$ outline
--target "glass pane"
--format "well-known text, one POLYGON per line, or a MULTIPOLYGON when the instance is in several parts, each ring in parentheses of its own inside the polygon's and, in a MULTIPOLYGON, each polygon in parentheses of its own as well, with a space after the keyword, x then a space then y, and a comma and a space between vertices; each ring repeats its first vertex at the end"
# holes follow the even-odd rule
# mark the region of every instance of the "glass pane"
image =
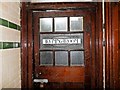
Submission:
POLYGON ((50 51, 42 51, 44 52, 40 52, 40 65, 44 66, 51 65, 49 66, 53 65, 53 53, 50 51))
POLYGON ((66 32, 67 30, 67 17, 58 17, 54 18, 55 20, 55 32, 66 32))
POLYGON ((40 32, 52 32, 52 27, 53 19, 51 18, 40 18, 40 32))
POLYGON ((70 50, 77 49, 83 49, 83 33, 79 33, 81 34, 41 34, 40 37, 40 49, 48 49, 53 50, 51 49, 57 50, 55 49, 61 50, 65 50, 72 49, 70 50))
POLYGON ((58 66, 68 66, 68 52, 64 51, 56 51, 55 54, 55 65, 58 66))
POLYGON ((83 17, 70 17, 70 31, 83 31, 83 17))
POLYGON ((70 53, 71 65, 72 66, 84 66, 84 51, 71 51, 70 53))

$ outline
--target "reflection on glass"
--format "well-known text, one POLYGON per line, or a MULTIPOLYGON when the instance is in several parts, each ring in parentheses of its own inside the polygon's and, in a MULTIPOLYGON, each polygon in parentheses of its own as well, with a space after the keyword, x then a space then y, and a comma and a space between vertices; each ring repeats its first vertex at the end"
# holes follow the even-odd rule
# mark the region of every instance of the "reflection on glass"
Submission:
POLYGON ((67 17, 58 17, 54 18, 55 20, 55 32, 66 32, 67 30, 67 17))
POLYGON ((71 65, 72 66, 84 66, 84 51, 71 51, 70 53, 71 65))
POLYGON ((55 54, 55 65, 58 66, 68 66, 68 52, 64 51, 56 51, 55 54))
POLYGON ((40 52, 40 65, 45 66, 51 65, 49 66, 53 65, 53 55, 52 51, 43 51, 45 52, 40 52))
POLYGON ((70 31, 83 31, 83 17, 70 17, 70 31))
POLYGON ((52 25, 53 19, 51 18, 40 18, 40 32, 52 32, 52 25))

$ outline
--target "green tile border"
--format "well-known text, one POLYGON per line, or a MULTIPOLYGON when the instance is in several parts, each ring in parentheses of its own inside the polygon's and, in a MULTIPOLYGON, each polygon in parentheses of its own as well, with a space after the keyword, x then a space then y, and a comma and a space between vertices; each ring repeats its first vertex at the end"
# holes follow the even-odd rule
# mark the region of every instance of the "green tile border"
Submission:
POLYGON ((0 42, 0 49, 3 49, 3 42, 0 42))
POLYGON ((17 26, 17 30, 19 30, 20 32, 21 28, 18 24, 17 26))
POLYGON ((2 25, 6 27, 8 27, 8 21, 0 18, 0 25, 2 25))
POLYGON ((15 48, 19 48, 20 47, 20 43, 18 42, 0 42, 0 49, 6 49, 15 48))
POLYGON ((10 28, 15 29, 19 31, 21 30, 21 27, 18 25, 7 20, 0 18, 0 25, 10 28))
POLYGON ((11 22, 9 22, 9 28, 17 29, 17 25, 11 22))
MULTIPOLYGON (((0 18, 0 25, 10 28, 20 31, 21 29, 22 28, 18 25, 14 23, 9 21, 2 18, 0 18)), ((18 42, 0 42, 0 49, 6 49, 15 48, 19 48, 20 47, 20 43, 18 42)))

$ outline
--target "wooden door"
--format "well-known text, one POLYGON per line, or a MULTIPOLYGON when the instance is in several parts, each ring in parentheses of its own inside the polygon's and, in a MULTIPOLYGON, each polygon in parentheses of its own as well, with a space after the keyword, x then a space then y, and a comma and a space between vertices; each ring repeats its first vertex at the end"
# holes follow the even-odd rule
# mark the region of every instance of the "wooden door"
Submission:
POLYGON ((54 88, 67 89, 71 88, 82 89, 99 88, 97 87, 103 88, 102 81, 103 83, 102 74, 102 34, 101 30, 102 26, 101 14, 101 3, 34 3, 36 4, 29 3, 27 4, 23 3, 22 10, 22 87, 25 88, 54 88))
POLYGON ((45 88, 85 88, 85 86, 89 86, 90 89, 92 78, 94 81, 94 77, 95 71, 94 72, 95 50, 95 17, 94 12, 87 10, 83 10, 79 9, 81 10, 52 10, 36 12, 33 13, 33 18, 34 44, 34 67, 34 83, 34 87, 45 88), (44 79, 49 81, 42 81, 38 84, 39 80, 43 80, 44 79))

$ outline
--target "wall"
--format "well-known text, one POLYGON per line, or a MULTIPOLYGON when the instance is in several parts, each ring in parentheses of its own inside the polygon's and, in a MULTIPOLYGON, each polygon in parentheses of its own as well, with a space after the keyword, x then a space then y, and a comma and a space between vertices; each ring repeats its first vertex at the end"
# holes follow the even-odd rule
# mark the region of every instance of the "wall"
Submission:
MULTIPOLYGON (((18 2, 0 2, 0 13, 1 11, 0 16, 0 89, 3 88, 20 88, 21 86, 21 72, 20 67, 21 69, 20 63, 21 63, 20 59, 21 61, 20 54, 20 3, 18 2)), ((1 0, 3 1, 5 0, 1 0)))

